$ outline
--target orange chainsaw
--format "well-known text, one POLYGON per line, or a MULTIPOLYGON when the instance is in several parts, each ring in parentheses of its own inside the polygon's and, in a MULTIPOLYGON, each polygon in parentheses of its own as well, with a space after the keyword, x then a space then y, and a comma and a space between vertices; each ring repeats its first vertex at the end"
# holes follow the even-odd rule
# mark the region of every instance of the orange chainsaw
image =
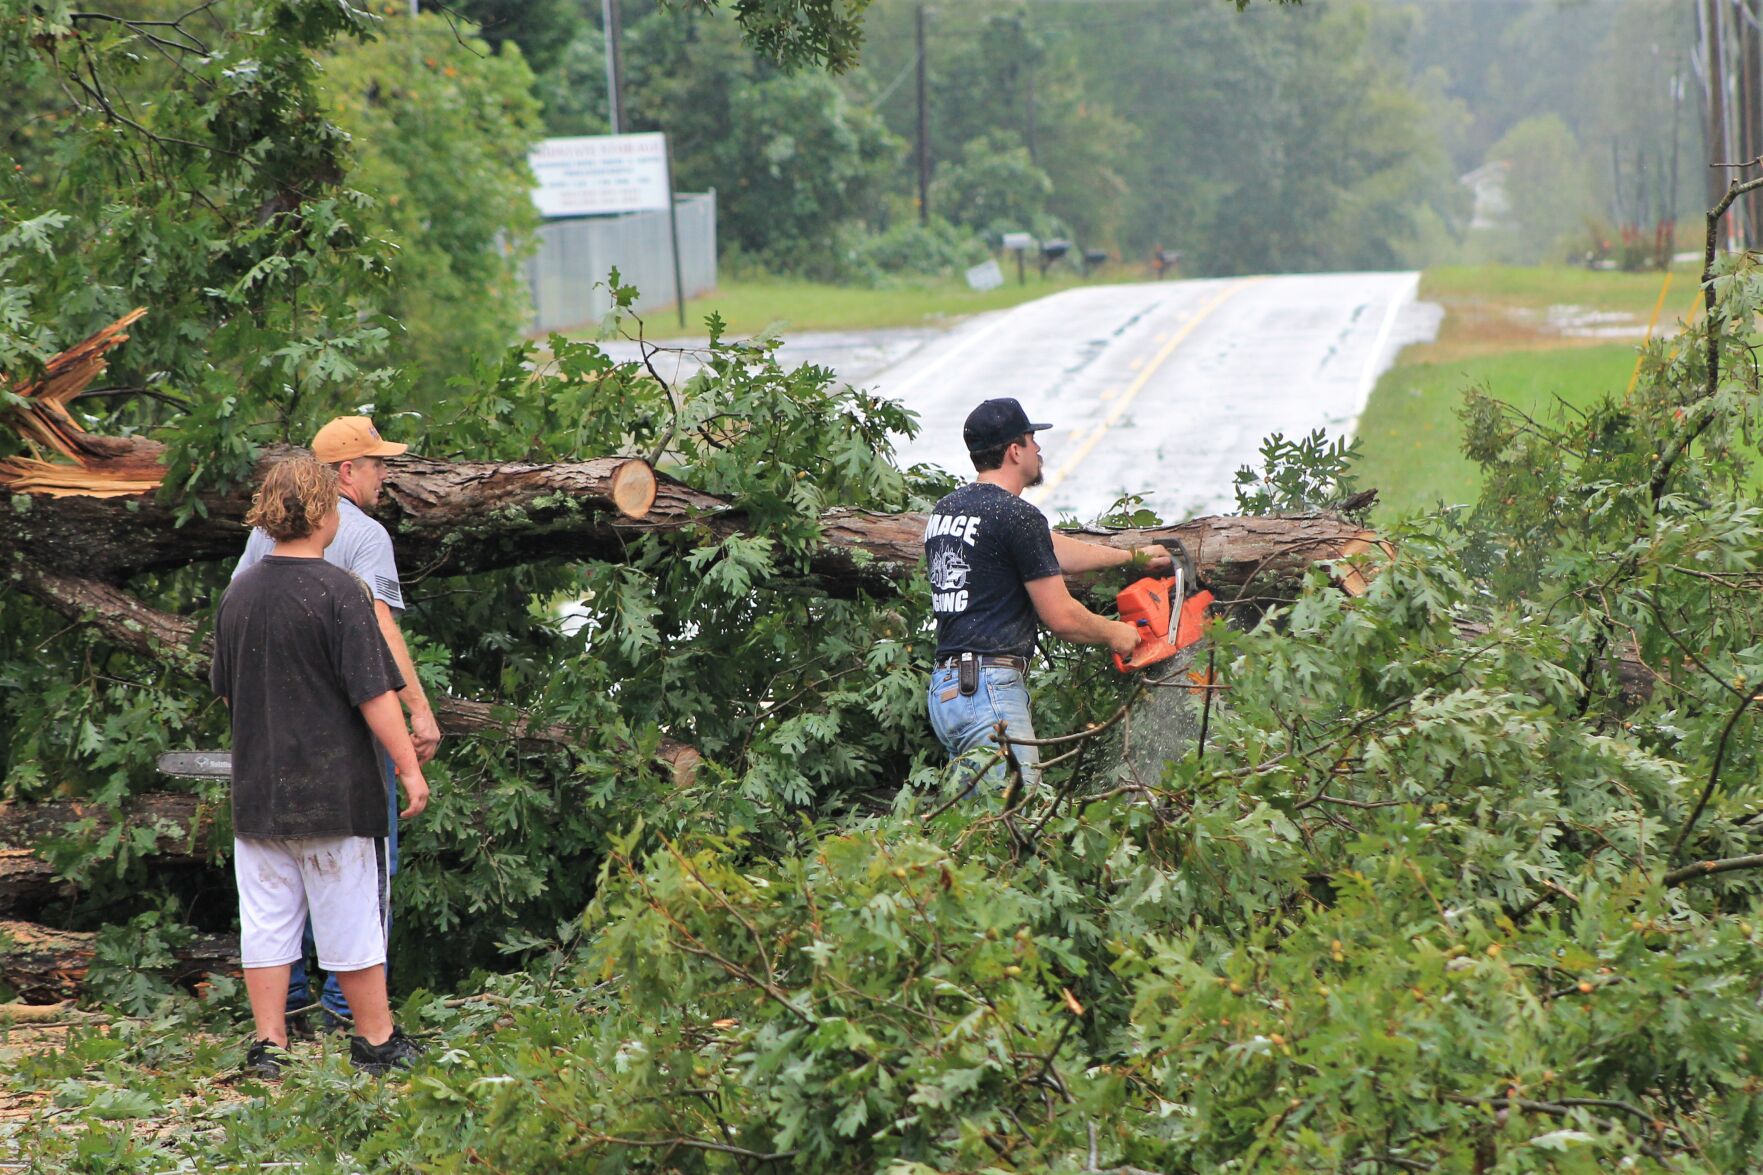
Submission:
POLYGON ((1129 660, 1116 653, 1113 658, 1116 668, 1123 673, 1134 672, 1167 659, 1195 643, 1204 635, 1207 609, 1214 597, 1208 590, 1187 595, 1183 563, 1178 559, 1173 576, 1165 578, 1149 577, 1138 580, 1118 593, 1117 604, 1120 619, 1139 628, 1140 640, 1129 660))

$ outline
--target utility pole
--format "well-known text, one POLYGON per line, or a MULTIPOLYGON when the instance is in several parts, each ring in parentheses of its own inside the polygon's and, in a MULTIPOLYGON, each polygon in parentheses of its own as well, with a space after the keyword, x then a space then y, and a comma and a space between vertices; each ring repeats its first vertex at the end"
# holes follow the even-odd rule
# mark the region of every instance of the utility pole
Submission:
POLYGON ((1671 159, 1664 210, 1667 226, 1663 263, 1668 266, 1676 245, 1675 235, 1679 193, 1679 137, 1684 84, 1681 67, 1674 69, 1672 81, 1673 113, 1672 118, 1671 159))
MULTIPOLYGON (((1725 111, 1726 97, 1721 11, 1723 5, 1717 0, 1704 0, 1706 37, 1705 42, 1707 69, 1708 149, 1711 163, 1729 161, 1723 158, 1728 148, 1725 111)), ((1717 204, 1725 192, 1729 178, 1723 171, 1711 168, 1708 174, 1709 205, 1717 204)))
POLYGON ((625 121, 622 94, 622 67, 621 52, 622 26, 619 0, 602 0, 602 9, 607 79, 609 127, 612 135, 623 133, 625 121))
MULTIPOLYGON (((1754 0, 1741 0, 1742 8, 1738 23, 1740 56, 1739 114, 1742 131, 1742 149, 1735 161, 1755 159, 1763 155, 1763 83, 1763 41, 1755 24, 1757 6, 1754 0)), ((1748 249, 1759 246, 1759 226, 1763 224, 1763 198, 1754 192, 1746 196, 1745 242, 1748 249)))
POLYGON ((926 14, 924 3, 919 3, 916 10, 917 74, 916 78, 917 98, 917 159, 920 225, 928 225, 930 211, 929 196, 930 166, 929 123, 927 73, 926 14))
POLYGON ((1025 134, 1026 144, 1032 163, 1038 166, 1037 119, 1035 92, 1035 65, 1032 56, 1027 60, 1025 93, 1026 103, 1025 134))

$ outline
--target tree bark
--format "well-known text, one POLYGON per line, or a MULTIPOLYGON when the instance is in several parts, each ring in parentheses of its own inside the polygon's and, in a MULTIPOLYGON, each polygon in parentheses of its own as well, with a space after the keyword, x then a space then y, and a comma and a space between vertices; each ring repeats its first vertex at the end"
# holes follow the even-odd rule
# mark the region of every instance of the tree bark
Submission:
MULTIPOLYGON (((212 639, 196 640, 197 623, 184 617, 153 609, 122 589, 24 564, 15 570, 16 582, 29 594, 73 620, 91 624, 115 642, 143 655, 165 660, 205 683, 212 655, 212 639)), ((579 741, 572 731, 561 725, 535 725, 529 715, 517 708, 443 695, 429 699, 443 734, 511 738, 534 749, 547 750, 574 747, 579 741)), ((695 748, 664 736, 657 752, 657 760, 669 770, 676 786, 689 785, 703 756, 695 748)), ((0 828, 0 845, 6 841, 0 828)))
MULTIPOLYGON (((25 1004, 52 1003, 77 996, 95 955, 96 933, 52 929, 29 922, 0 920, 0 981, 13 988, 25 1004)), ((236 935, 199 935, 174 952, 178 962, 168 975, 174 982, 188 982, 211 972, 237 973, 240 965, 236 935)))
POLYGON ((30 908, 71 892, 71 886, 59 880, 52 866, 29 848, 2 848, 0 852, 0 912, 8 913, 30 908))
MULTIPOLYGON (((641 459, 610 457, 570 463, 494 462, 446 462, 406 456, 390 459, 386 488, 390 501, 379 512, 393 534, 405 575, 421 569, 460 573, 555 557, 616 557, 625 540, 610 525, 611 520, 640 518, 653 503, 658 484, 653 470, 641 459)), ((156 492, 110 497, 21 492, 0 507, 0 552, 12 547, 41 569, 116 584, 138 574, 238 558, 246 541, 244 524, 253 484, 199 495, 201 512, 178 526, 173 503, 162 502, 156 492)), ((160 459, 164 447, 148 440, 103 438, 116 452, 110 460, 135 466, 160 459)), ((266 449, 259 470, 290 452, 284 445, 266 449)))
MULTIPOLYGON (((215 806, 190 793, 157 792, 133 796, 123 805, 122 822, 129 828, 152 828, 158 830, 154 854, 161 859, 204 861, 208 858, 215 806)), ((49 838, 63 834, 68 827, 91 819, 97 833, 106 832, 115 822, 114 812, 107 806, 81 801, 58 800, 38 802, 0 801, 0 849, 30 848, 49 838)))
MULTIPOLYGON (((0 913, 30 909, 71 891, 36 847, 46 840, 68 835, 68 828, 89 819, 93 822, 92 836, 103 835, 115 822, 111 808, 77 801, 0 802, 0 913)), ((156 830, 153 846, 147 851, 158 864, 195 865, 207 862, 213 825, 211 806, 205 806, 198 796, 185 793, 149 793, 132 796, 125 804, 122 821, 129 829, 148 828, 156 830)))
MULTIPOLYGON (((1660 676, 1642 660, 1639 650, 1632 640, 1624 640, 1612 648, 1604 664, 1617 678, 1620 700, 1627 707, 1638 707, 1651 699, 1655 678, 1660 676)), ((1457 620, 1454 625, 1458 634, 1468 643, 1479 643, 1490 631, 1488 624, 1467 620, 1457 620)))
MULTIPOLYGON (((552 559, 623 561, 629 542, 643 534, 699 529, 713 542, 748 532, 749 521, 735 504, 656 475, 641 461, 608 457, 578 463, 452 462, 406 456, 391 459, 380 517, 391 530, 405 576, 463 574, 552 559)), ((237 558, 243 546, 248 487, 200 496, 202 512, 178 527, 172 509, 150 494, 107 498, 21 494, 10 507, 0 504, 0 552, 11 547, 42 572, 115 585, 141 573, 237 558)), ((1121 548, 1176 537, 1194 554, 1201 580, 1218 592, 1237 591, 1256 578, 1293 579, 1313 564, 1379 548, 1374 534, 1341 517, 1316 514, 1284 517, 1209 517, 1151 530, 1085 536, 1121 548)), ((921 561, 925 516, 838 509, 822 516, 823 544, 794 572, 816 578, 830 594, 895 593, 921 561)), ((117 460, 136 461, 159 450, 153 441, 122 441, 117 460)), ((1344 573, 1343 587, 1363 591, 1363 579, 1344 573)), ((266 463, 287 450, 268 451, 266 463)))

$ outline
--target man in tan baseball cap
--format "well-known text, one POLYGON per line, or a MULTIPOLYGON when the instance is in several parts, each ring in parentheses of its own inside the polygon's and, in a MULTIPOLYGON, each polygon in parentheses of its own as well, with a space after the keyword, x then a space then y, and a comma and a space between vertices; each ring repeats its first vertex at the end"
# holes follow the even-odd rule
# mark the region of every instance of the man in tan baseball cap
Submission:
POLYGON ((384 441, 369 416, 348 416, 334 419, 323 426, 314 437, 311 448, 315 459, 324 464, 335 465, 360 457, 387 457, 401 455, 407 451, 408 445, 384 441))
MULTIPOLYGON (((318 430, 310 447, 316 460, 336 470, 339 491, 337 535, 324 551, 323 560, 357 575, 371 594, 379 627, 405 685, 396 694, 408 710, 411 736, 420 763, 425 764, 434 757, 441 735, 430 704, 424 692, 397 621, 405 606, 391 540, 385 527, 367 513, 378 502, 387 470, 385 459, 406 453, 408 445, 385 441, 369 417, 356 415, 334 418, 318 430)), ((389 872, 395 874, 397 858, 397 783, 391 760, 381 747, 381 765, 388 792, 391 831, 387 845, 389 872)), ((262 530, 253 530, 233 578, 273 551, 274 543, 262 530)), ((295 965, 290 980, 289 1009, 306 1007, 310 1002, 304 963, 295 965)), ((333 1016, 342 1017, 350 1014, 345 1000, 332 977, 327 978, 321 1001, 333 1016)))

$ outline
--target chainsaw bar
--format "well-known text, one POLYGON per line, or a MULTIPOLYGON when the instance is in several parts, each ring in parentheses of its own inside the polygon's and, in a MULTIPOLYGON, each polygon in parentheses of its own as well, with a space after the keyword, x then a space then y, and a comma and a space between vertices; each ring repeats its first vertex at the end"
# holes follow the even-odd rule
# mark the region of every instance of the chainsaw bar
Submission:
POLYGON ((157 767, 161 774, 174 777, 230 779, 232 775, 232 756, 230 751, 166 752, 157 757, 157 767))

